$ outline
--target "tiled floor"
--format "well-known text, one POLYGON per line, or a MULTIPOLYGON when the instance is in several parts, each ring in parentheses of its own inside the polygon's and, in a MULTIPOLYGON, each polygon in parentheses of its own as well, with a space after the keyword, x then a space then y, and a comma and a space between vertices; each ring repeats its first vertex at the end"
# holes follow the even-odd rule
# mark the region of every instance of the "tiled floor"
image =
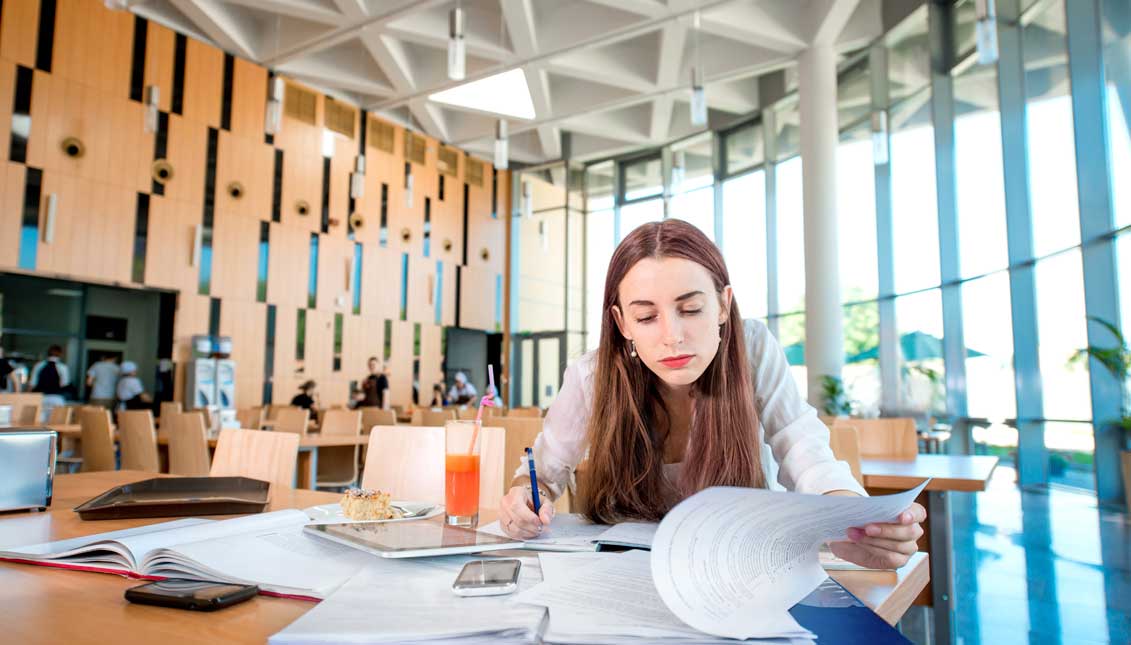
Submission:
POLYGON ((1124 513, 1098 509, 1094 496, 1060 488, 1045 491, 1021 492, 1014 483, 1015 471, 1000 466, 986 493, 952 493, 955 558, 956 620, 956 642, 966 645, 981 643, 1131 643, 1131 527, 1124 513))

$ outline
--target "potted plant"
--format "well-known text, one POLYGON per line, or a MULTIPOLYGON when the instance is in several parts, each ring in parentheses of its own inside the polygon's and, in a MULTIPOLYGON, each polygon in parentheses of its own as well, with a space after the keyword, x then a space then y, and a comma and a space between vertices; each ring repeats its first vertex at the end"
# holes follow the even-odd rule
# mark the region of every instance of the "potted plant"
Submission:
POLYGON ((841 378, 829 375, 822 376, 823 410, 826 414, 834 417, 851 415, 853 408, 853 403, 848 397, 841 378))
POLYGON ((1119 345, 1112 347, 1104 347, 1090 346, 1074 353, 1073 361, 1082 361, 1088 358, 1094 358, 1119 381, 1121 389, 1121 418, 1106 421, 1106 423, 1113 424, 1122 431, 1124 448, 1121 452, 1121 468, 1126 503, 1131 511, 1131 451, 1126 449, 1128 432, 1131 428, 1131 407, 1128 394, 1128 378, 1131 373, 1131 350, 1120 330, 1110 322, 1094 317, 1088 319, 1101 325, 1111 333, 1119 345))

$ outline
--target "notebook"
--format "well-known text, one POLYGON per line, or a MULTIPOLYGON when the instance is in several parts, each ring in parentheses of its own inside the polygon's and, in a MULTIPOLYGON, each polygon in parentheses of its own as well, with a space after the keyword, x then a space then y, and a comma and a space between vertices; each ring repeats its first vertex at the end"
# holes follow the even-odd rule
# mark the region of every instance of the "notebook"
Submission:
POLYGON ((312 600, 324 598, 372 558, 359 551, 304 535, 302 528, 310 521, 304 512, 291 509, 219 521, 196 518, 190 518, 59 541, 8 548, 0 552, 0 560, 88 571, 109 573, 147 579, 181 578, 241 584, 257 584, 265 594, 312 600))
MULTIPOLYGON (((596 551, 609 546, 643 549, 650 549, 653 537, 658 526, 658 523, 626 522, 611 526, 590 523, 580 514, 563 514, 556 514, 549 528, 541 536, 523 542, 523 548, 537 551, 570 552, 596 551)), ((506 536, 498 520, 479 529, 480 532, 502 537, 506 536)))

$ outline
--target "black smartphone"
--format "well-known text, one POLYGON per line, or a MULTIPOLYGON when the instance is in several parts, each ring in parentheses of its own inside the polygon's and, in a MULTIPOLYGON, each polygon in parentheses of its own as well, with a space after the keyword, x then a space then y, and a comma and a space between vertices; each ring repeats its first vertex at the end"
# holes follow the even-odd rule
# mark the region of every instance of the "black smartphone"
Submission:
POLYGON ((174 579, 167 579, 130 588, 125 593, 125 598, 131 602, 199 611, 215 611, 248 600, 258 593, 258 586, 174 579))

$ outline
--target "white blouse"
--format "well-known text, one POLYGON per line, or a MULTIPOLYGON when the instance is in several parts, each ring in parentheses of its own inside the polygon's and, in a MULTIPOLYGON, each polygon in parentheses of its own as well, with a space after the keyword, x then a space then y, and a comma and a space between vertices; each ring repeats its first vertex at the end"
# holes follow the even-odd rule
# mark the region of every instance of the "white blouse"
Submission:
MULTIPOLYGON (((829 446, 829 430, 817 415, 816 410, 801 398, 789 370, 788 362, 780 345, 763 323, 753 320, 746 327, 746 343, 753 384, 754 403, 762 429, 762 460, 767 482, 777 481, 785 489, 807 494, 821 494, 835 490, 848 490, 866 496, 865 491, 852 475, 847 463, 836 460, 829 446)), ((547 412, 541 432, 535 442, 534 449, 539 485, 549 489, 555 498, 570 486, 575 468, 585 455, 588 447, 586 431, 593 400, 593 372, 596 366, 596 352, 589 352, 567 368, 559 394, 547 412)), ((516 477, 528 474, 528 468, 524 463, 515 472, 516 477)))

